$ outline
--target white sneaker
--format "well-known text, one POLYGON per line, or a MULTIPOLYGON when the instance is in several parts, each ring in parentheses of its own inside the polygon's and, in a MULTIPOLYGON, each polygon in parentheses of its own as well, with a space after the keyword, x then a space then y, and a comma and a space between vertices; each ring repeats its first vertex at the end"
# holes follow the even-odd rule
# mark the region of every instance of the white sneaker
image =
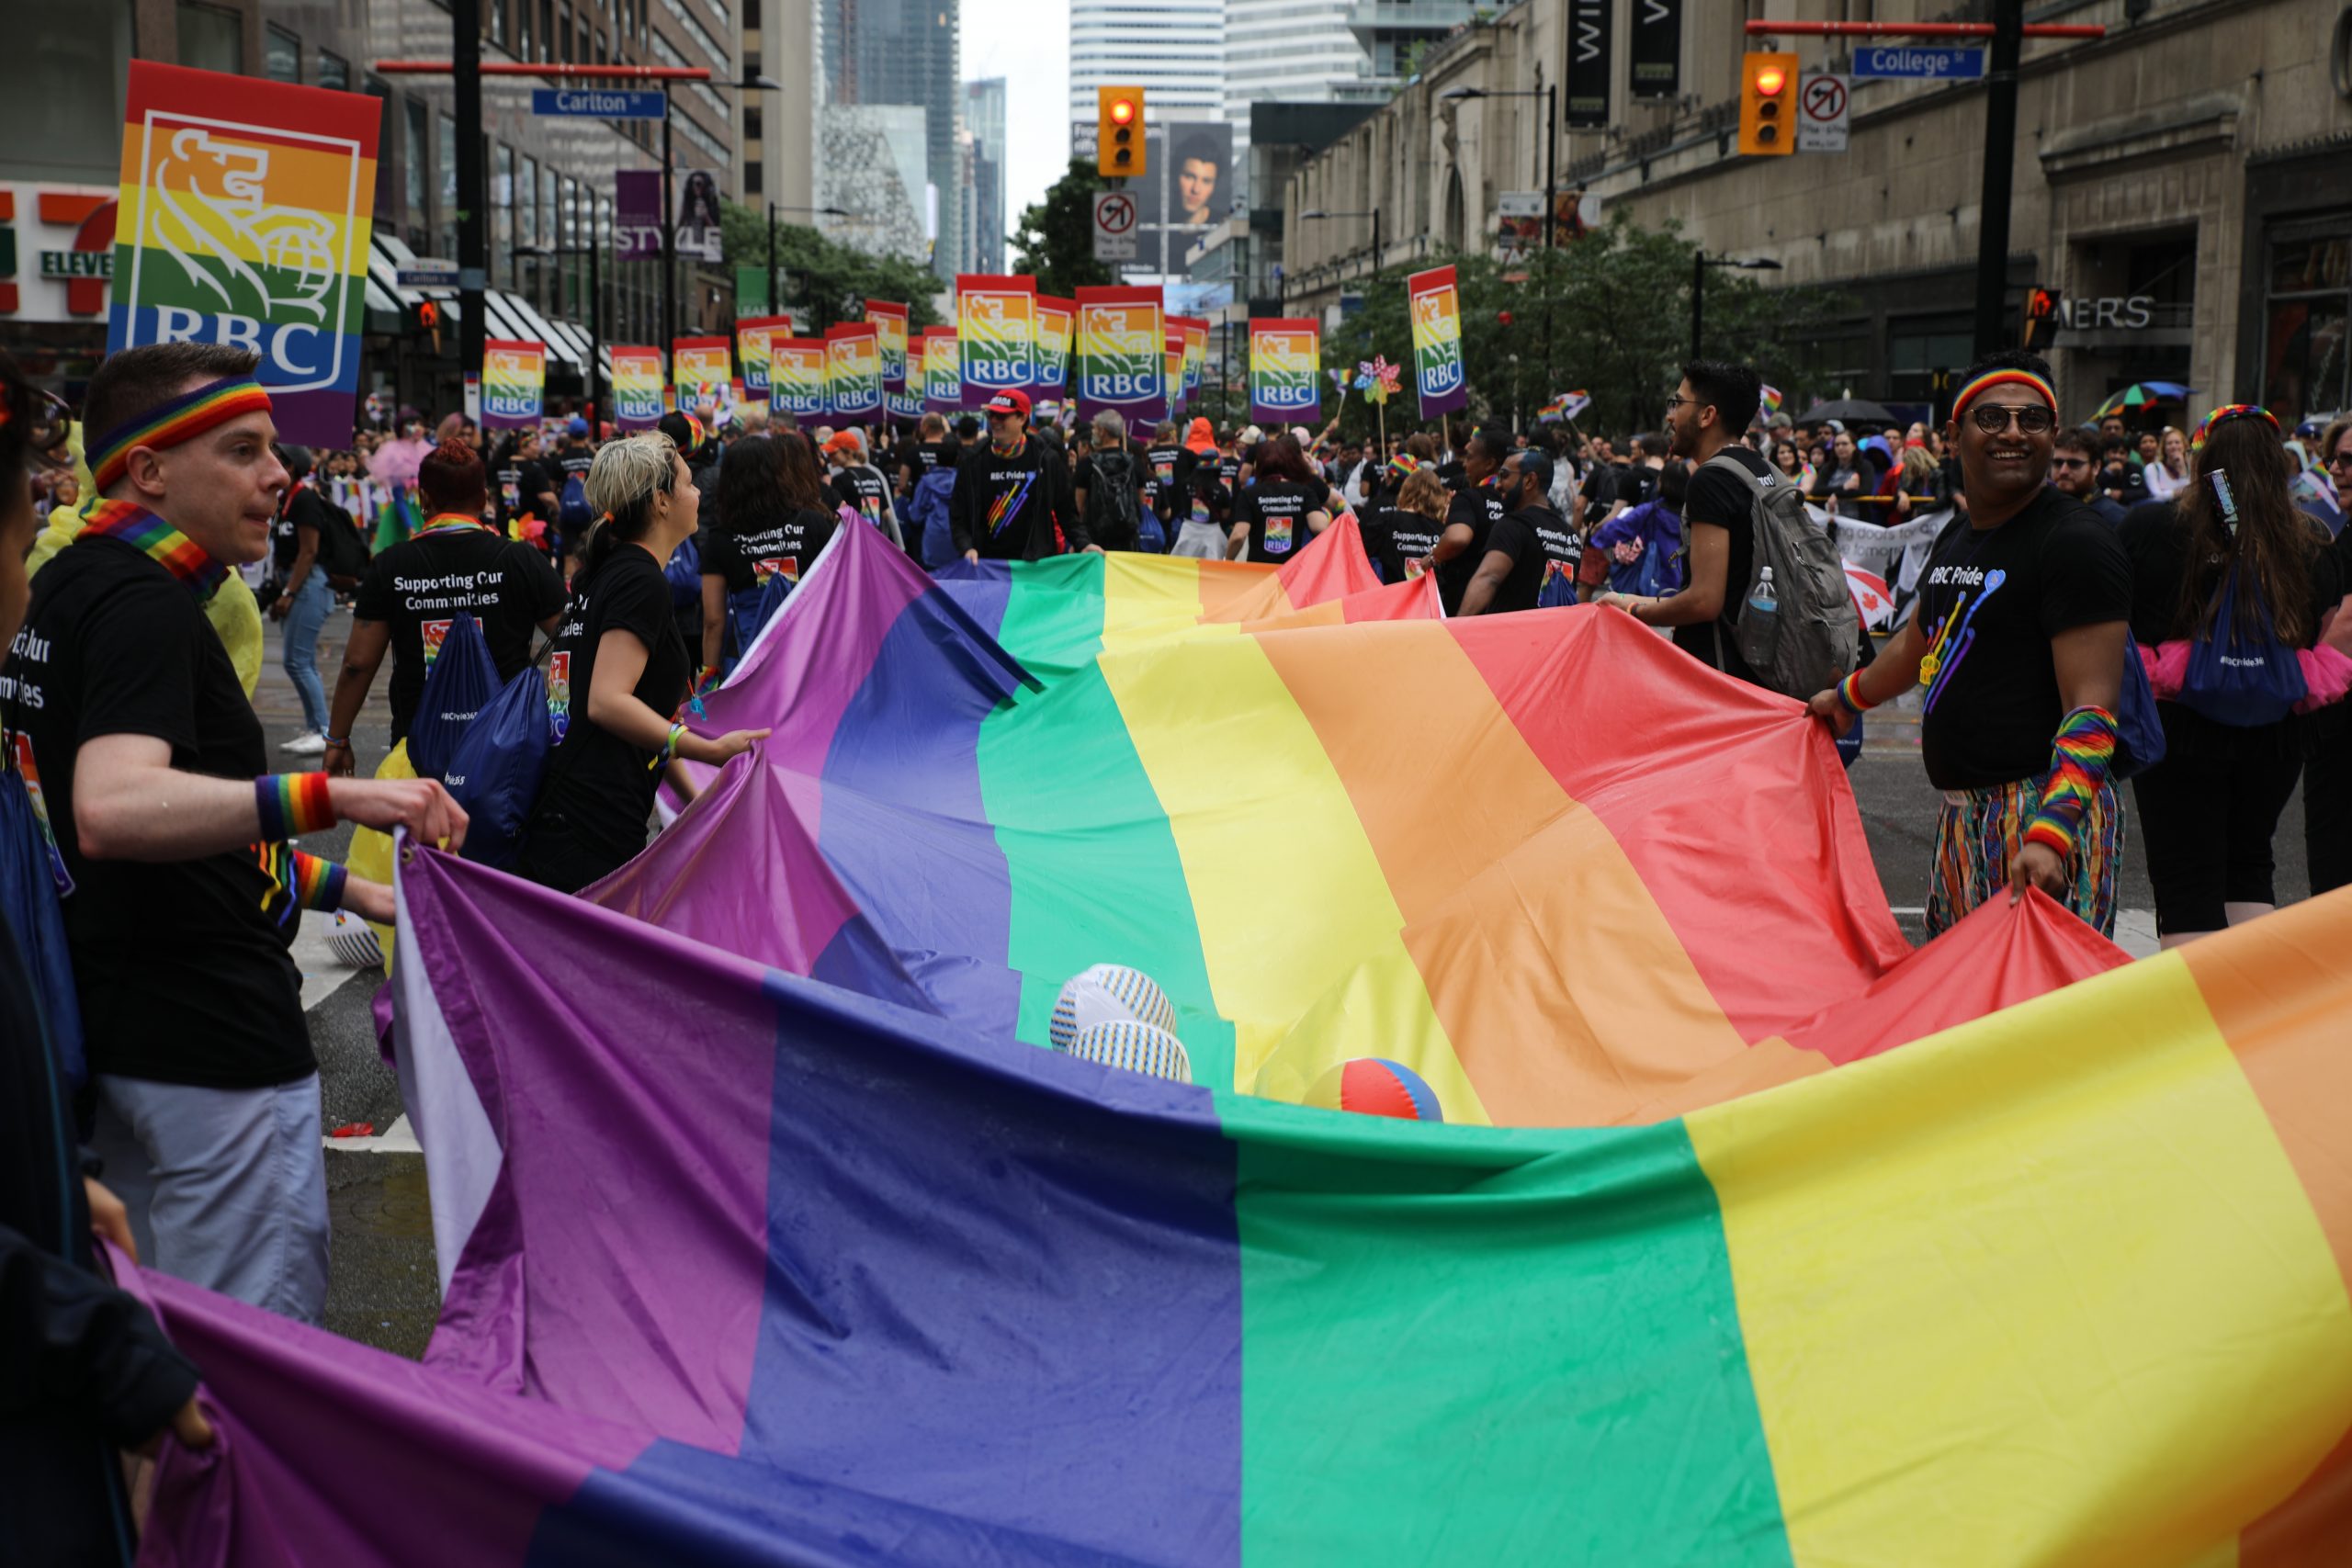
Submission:
POLYGON ((279 745, 280 750, 290 754, 311 756, 322 755, 327 747, 324 737, 318 731, 306 731, 279 745))

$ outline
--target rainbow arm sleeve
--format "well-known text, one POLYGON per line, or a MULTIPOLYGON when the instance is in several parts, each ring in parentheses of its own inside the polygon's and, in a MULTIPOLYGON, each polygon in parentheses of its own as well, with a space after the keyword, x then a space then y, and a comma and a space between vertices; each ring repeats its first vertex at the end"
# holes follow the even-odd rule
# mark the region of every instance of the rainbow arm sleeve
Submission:
POLYGON ((2103 708, 2089 706, 2075 708, 2064 716, 2053 738, 2052 768, 2042 791, 2039 807, 2024 835, 2024 842, 2044 844, 2070 862, 2075 852, 2078 828, 2093 799, 2107 782, 2117 743, 2117 722, 2114 715, 2103 708))
POLYGON ((341 908, 348 874, 345 866, 297 851, 292 853, 293 869, 292 890, 297 901, 305 908, 331 913, 341 908))

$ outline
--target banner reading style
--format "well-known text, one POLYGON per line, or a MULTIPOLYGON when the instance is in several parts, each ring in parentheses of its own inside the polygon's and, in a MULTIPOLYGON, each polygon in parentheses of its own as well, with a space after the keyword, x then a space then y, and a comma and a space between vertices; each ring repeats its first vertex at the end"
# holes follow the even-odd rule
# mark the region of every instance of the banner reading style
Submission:
POLYGON ((956 333, 949 327, 926 328, 923 336, 923 411, 953 417, 964 408, 961 377, 960 351, 956 333))
POLYGON ((1564 123, 1570 128, 1606 128, 1610 121, 1611 77, 1611 21, 1614 0, 1568 0, 1568 58, 1565 82, 1564 123))
POLYGON ((1264 425, 1311 423, 1319 416, 1320 355, 1318 321, 1312 318, 1258 319, 1250 322, 1250 421, 1264 425))
POLYGON ((1211 323, 1203 318, 1175 317, 1170 319, 1170 326, 1181 333, 1183 343, 1182 389, 1185 401, 1189 403, 1199 389, 1204 368, 1211 323))
POLYGON ((1155 422, 1165 415, 1167 358, 1160 288, 1127 286, 1087 287, 1077 289, 1075 337, 1075 394, 1080 422, 1108 409, 1125 415, 1130 423, 1155 422))
POLYGON ((1671 98, 1679 96, 1682 14, 1682 0, 1637 0, 1632 9, 1629 56, 1631 97, 1634 98, 1671 98))
POLYGON ((1057 398, 1066 390, 1075 315, 1074 301, 1041 296, 1036 299, 1036 379, 1034 389, 1039 397, 1057 398))
POLYGON ((723 399, 732 379, 729 341, 723 337, 674 338, 672 346, 673 382, 679 393, 682 406, 701 396, 723 399))
POLYGON ((829 345, 823 339, 770 337, 772 402, 799 419, 822 418, 827 409, 829 345))
POLYGON ((999 390, 1029 389, 1035 380, 1035 283, 1032 276, 958 275, 956 278, 958 343, 962 356, 961 376, 967 397, 980 402, 999 390))
POLYGON ((909 373, 908 363, 910 307, 906 304, 869 299, 865 301, 865 319, 877 327, 882 383, 887 391, 901 392, 906 389, 909 373))
POLYGON ((616 426, 624 433, 654 428, 663 412, 663 386, 662 355, 658 348, 646 345, 615 345, 611 350, 611 386, 616 426))
POLYGON ((357 412, 359 344, 382 105, 370 96, 310 88, 134 60, 130 66, 107 350, 182 340, 230 344, 261 352, 258 378, 269 390, 281 440, 335 448, 347 447, 357 412))
POLYGON ((771 397, 772 389, 770 343, 773 338, 793 336, 793 321, 789 314, 738 318, 736 324, 738 359, 742 372, 742 382, 748 396, 758 400, 771 397))
POLYGON ((1185 341, 1183 333, 1178 330, 1170 330, 1165 334, 1166 368, 1166 404, 1167 417, 1173 418, 1183 411, 1187 399, 1187 390, 1185 376, 1185 341))
POLYGON ((828 413, 838 418, 852 419, 878 417, 884 410, 880 335, 877 322, 866 321, 836 324, 826 331, 828 413))
POLYGON ((487 340, 484 346, 484 365, 481 385, 481 426, 485 428, 517 428, 537 423, 543 417, 546 346, 535 341, 487 340))
POLYGON ((1463 353, 1455 269, 1449 265, 1408 276, 1408 310, 1411 323, 1419 411, 1422 418, 1467 407, 1466 374, 1463 353))

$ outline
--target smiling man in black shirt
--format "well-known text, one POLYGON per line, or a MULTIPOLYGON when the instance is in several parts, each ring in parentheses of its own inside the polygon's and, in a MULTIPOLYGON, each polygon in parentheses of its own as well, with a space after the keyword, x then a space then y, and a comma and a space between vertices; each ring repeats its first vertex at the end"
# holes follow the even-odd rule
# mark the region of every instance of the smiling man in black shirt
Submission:
POLYGON ((252 352, 181 343, 132 349, 107 358, 90 380, 85 416, 98 504, 84 532, 41 570, 8 673, 7 740, 40 796, 53 841, 87 1050, 100 1101, 98 1142, 146 1257, 159 1269, 313 1323, 322 1314, 327 1234, 317 1071, 289 950, 301 908, 347 907, 379 922, 392 918, 391 891, 294 849, 294 840, 344 819, 461 842, 465 818, 437 783, 330 781, 324 773, 266 776, 264 733, 203 604, 233 566, 261 558, 288 475, 271 449, 275 428, 252 352))
POLYGON ((956 549, 968 561, 1001 559, 1037 560, 1057 553, 1055 528, 1059 517, 1069 551, 1100 552, 1061 494, 1069 480, 1066 455, 1046 446, 1026 429, 1031 403, 1025 392, 1012 390, 997 393, 985 405, 989 432, 988 445, 965 454, 957 462, 950 505, 950 523, 956 549))
POLYGON ((2014 899, 2036 886, 2104 932, 2111 931, 2123 818, 2109 775, 2113 761, 2132 599, 2130 564, 2113 531, 2071 497, 2048 486, 2056 417, 2047 363, 2027 353, 1996 354, 1971 367, 1955 400, 1948 438, 1960 457, 1967 506, 1933 547, 1915 613, 1872 664, 1811 699, 1811 712, 1843 733, 1857 715, 1918 684, 1923 687, 1922 749, 1929 782, 1943 791, 1925 925, 1932 937, 2007 886, 2014 899))

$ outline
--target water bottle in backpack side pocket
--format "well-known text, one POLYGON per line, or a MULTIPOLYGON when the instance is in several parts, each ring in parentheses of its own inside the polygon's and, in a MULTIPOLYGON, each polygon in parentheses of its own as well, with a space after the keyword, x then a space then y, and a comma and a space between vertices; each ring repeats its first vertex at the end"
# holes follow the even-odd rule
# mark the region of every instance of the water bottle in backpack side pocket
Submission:
MULTIPOLYGON (((1780 605, 1771 566, 1761 567, 1758 581, 1742 605, 1738 620, 1743 644, 1769 654, 1776 640, 1780 605)), ((1756 662, 1751 654, 1750 664, 1756 662)))

